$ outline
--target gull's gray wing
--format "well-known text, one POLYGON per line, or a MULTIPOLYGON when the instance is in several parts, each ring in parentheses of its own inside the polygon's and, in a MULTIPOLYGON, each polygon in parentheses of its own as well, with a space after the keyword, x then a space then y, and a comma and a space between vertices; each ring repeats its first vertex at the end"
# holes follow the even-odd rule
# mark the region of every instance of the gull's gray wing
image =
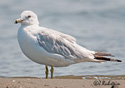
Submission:
POLYGON ((74 43, 75 43, 75 39, 72 37, 68 35, 55 31, 48 29, 44 29, 46 30, 40 30, 42 31, 38 33, 37 38, 39 45, 44 48, 47 52, 52 53, 58 54, 64 56, 66 58, 72 58, 70 57, 77 58, 84 58, 84 56, 82 54, 77 48, 74 43))

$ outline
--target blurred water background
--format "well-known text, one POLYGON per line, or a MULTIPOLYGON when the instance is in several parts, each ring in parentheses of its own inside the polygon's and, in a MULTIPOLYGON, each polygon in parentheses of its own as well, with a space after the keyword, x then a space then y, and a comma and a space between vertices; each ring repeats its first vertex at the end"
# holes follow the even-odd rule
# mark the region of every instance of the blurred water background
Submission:
POLYGON ((37 0, 33 1, 29 0, 0 0, 0 76, 10 77, 21 76, 42 77, 44 77, 45 66, 43 65, 38 64, 32 61, 25 56, 24 56, 19 47, 17 40, 17 29, 19 28, 20 24, 15 25, 14 22, 17 18, 19 18, 22 11, 27 10, 31 10, 35 12, 38 16, 40 24, 40 26, 48 27, 53 29, 73 36, 77 39, 77 43, 91 50, 99 51, 104 52, 109 52, 116 56, 113 58, 117 58, 120 59, 124 62, 120 63, 115 62, 97 63, 88 62, 84 63, 80 63, 73 65, 71 65, 67 67, 55 68, 55 71, 54 76, 71 75, 125 75, 125 1, 123 0, 37 0))

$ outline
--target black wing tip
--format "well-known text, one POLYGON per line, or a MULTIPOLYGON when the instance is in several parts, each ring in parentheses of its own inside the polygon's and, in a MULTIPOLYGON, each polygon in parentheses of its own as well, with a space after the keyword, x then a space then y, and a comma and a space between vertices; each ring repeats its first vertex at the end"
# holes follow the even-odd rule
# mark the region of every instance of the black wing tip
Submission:
POLYGON ((122 60, 117 60, 117 62, 122 62, 122 60))

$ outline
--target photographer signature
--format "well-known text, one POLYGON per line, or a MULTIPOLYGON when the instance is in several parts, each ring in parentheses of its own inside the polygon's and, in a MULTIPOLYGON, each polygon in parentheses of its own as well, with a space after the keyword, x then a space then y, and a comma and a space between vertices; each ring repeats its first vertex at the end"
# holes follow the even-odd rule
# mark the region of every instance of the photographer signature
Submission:
POLYGON ((92 83, 96 86, 101 85, 119 85, 121 84, 116 81, 106 80, 96 80, 92 83))

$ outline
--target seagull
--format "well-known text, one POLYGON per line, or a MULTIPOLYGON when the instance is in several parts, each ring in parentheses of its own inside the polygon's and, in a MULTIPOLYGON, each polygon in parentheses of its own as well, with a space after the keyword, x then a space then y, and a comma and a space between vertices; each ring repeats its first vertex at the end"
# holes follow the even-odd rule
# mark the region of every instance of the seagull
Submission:
POLYGON ((49 65, 51 68, 50 70, 51 74, 51 78, 53 78, 54 67, 63 67, 82 62, 100 62, 111 61, 122 62, 121 60, 109 58, 110 55, 111 57, 114 56, 108 53, 107 53, 92 51, 85 48, 76 43, 76 39, 73 37, 69 35, 44 27, 40 27, 39 24, 39 22, 36 14, 33 12, 29 10, 28 10, 21 12, 21 18, 17 19, 14 24, 21 23, 21 25, 19 29, 18 30, 17 38, 18 38, 19 45, 22 51, 28 58, 37 63, 45 65, 46 71, 45 70, 46 78, 48 78, 48 77, 49 72, 48 67, 49 65), (109 57, 106 57, 107 56, 109 57))

